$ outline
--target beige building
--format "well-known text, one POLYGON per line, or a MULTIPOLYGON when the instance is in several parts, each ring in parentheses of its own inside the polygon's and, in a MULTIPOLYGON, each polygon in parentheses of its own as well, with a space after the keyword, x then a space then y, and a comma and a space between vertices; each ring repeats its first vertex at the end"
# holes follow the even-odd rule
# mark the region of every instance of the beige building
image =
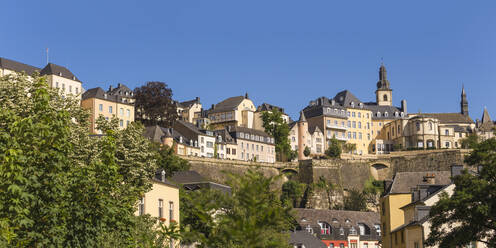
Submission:
POLYGON ((200 148, 197 140, 188 139, 172 128, 166 128, 156 125, 154 126, 149 126, 145 128, 144 136, 148 138, 152 141, 173 148, 175 154, 185 156, 200 156, 200 148))
POLYGON ((90 89, 83 94, 81 104, 82 108, 86 109, 90 111, 90 123, 91 121, 90 132, 93 133, 101 133, 101 131, 96 129, 96 120, 99 116, 103 116, 108 120, 115 116, 120 120, 118 124, 120 129, 123 129, 130 125, 130 123, 134 121, 134 104, 130 103, 126 100, 117 95, 111 95, 109 94, 99 87, 90 89))
POLYGON ((496 126, 491 119, 488 112, 486 108, 484 108, 483 114, 481 120, 477 119, 476 122, 476 127, 477 133, 482 140, 490 139, 491 138, 495 137, 494 133, 496 132, 496 126))
POLYGON ((0 76, 4 76, 9 74, 16 73, 25 72, 28 76, 32 76, 37 71, 41 76, 45 76, 50 87, 59 89, 62 95, 66 96, 71 95, 80 99, 83 92, 82 83, 72 72, 65 67, 51 63, 49 63, 42 69, 15 61, 3 58, 0 58, 0 76))
POLYGON ((235 139, 231 136, 227 129, 221 129, 223 130, 218 130, 214 131, 214 135, 216 136, 216 144, 217 158, 234 160, 238 159, 238 155, 237 152, 238 146, 235 139))
POLYGON ((184 121, 180 120, 176 120, 173 125, 173 129, 176 131, 182 136, 189 140, 190 140, 190 144, 195 144, 195 147, 199 147, 200 151, 199 156, 204 157, 213 158, 215 155, 215 148, 216 138, 214 135, 213 131, 203 129, 191 123, 184 121))
POLYGON ((216 130, 225 128, 228 126, 236 126, 248 128, 253 128, 254 118, 254 114, 256 110, 255 106, 252 101, 248 97, 248 93, 244 97, 242 96, 231 97, 224 100, 217 104, 213 105, 211 109, 208 110, 208 117, 211 123, 210 125, 216 130))
POLYGON ((196 97, 195 99, 187 101, 181 102, 176 102, 177 109, 179 117, 182 120, 191 123, 196 124, 196 120, 200 117, 202 109, 202 106, 200 102, 200 98, 196 97))
POLYGON ((236 151, 238 160, 251 161, 263 162, 270 163, 274 163, 276 159, 275 145, 274 138, 270 136, 266 133, 262 131, 254 129, 236 126, 231 126, 227 128, 227 130, 231 137, 235 139, 237 146, 236 151))
POLYGON ((324 154, 325 140, 323 133, 317 125, 309 126, 303 111, 301 111, 299 120, 295 122, 289 123, 290 131, 289 135, 290 143, 292 149, 298 152, 298 159, 308 159, 308 157, 304 156, 304 151, 307 146, 310 150, 310 154, 315 155, 320 155, 324 154))
POLYGON ((275 109, 282 113, 281 118, 282 116, 283 121, 288 124, 290 123, 290 117, 286 114, 285 113, 283 108, 272 105, 267 103, 264 103, 259 106, 258 106, 254 115, 254 121, 253 128, 255 129, 264 131, 263 122, 262 116, 263 112, 271 112, 275 109))

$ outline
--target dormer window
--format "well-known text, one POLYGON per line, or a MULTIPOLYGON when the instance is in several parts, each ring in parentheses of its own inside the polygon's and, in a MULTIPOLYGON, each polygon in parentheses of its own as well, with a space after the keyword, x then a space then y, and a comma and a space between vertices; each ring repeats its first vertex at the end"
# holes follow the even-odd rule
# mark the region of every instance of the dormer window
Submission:
POLYGON ((107 98, 107 94, 105 92, 104 97, 106 100, 107 98))
POLYGON ((355 105, 353 101, 350 103, 351 107, 355 107, 353 106, 355 105))
POLYGON ((377 112, 376 116, 379 117, 381 117, 381 113, 379 112, 377 112))
POLYGON ((401 112, 400 116, 401 114, 401 117, 404 117, 404 112, 401 112))
POLYGON ((346 218, 345 223, 350 223, 351 222, 348 218, 347 220, 346 218))
POLYGON ((357 232, 355 228, 353 227, 351 227, 350 231, 350 235, 357 235, 357 232))
POLYGON ((386 117, 388 117, 388 112, 385 112, 384 115, 386 117))
POLYGON ((57 74, 60 76, 62 76, 62 73, 60 72, 57 74))
POLYGON ((331 109, 330 108, 326 108, 326 112, 329 113, 331 112, 331 109))
POLYGON ((340 227, 340 235, 344 235, 345 234, 344 229, 343 227, 340 227))
POLYGON ((330 235, 331 233, 331 227, 328 223, 320 221, 318 223, 321 229, 321 234, 324 235, 330 235))
POLYGON ((310 225, 307 225, 305 229, 306 231, 312 234, 313 234, 313 230, 310 225))
POLYGON ((396 112, 394 113, 395 117, 398 117, 399 116, 398 112, 396 112))

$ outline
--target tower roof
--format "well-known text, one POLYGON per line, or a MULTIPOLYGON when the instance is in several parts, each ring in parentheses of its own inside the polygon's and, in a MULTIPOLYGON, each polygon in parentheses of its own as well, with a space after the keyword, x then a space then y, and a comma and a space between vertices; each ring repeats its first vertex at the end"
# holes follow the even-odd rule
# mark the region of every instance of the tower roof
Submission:
POLYGON ((379 72, 379 80, 377 83, 377 89, 390 90, 390 84, 388 80, 387 79, 387 72, 385 67, 382 63, 379 72))
POLYGON ((299 123, 300 122, 306 122, 306 119, 303 111, 300 111, 299 123))
POLYGON ((489 115, 486 107, 484 107, 484 109, 482 119, 482 123, 492 123, 491 119, 489 115))

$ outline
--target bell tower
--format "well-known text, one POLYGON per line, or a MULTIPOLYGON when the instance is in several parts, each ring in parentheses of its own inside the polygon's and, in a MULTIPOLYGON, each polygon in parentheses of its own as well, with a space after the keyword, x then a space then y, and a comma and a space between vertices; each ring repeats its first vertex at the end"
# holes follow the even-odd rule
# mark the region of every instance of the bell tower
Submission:
POLYGON ((460 101, 461 109, 461 114, 468 116, 469 114, 468 107, 468 103, 466 93, 464 89, 464 86, 462 85, 461 102, 460 101))
POLYGON ((379 72, 379 80, 377 83, 377 90, 375 91, 376 95, 376 103, 381 106, 392 106, 392 89, 390 88, 390 84, 388 80, 387 79, 387 72, 385 67, 382 63, 379 72))

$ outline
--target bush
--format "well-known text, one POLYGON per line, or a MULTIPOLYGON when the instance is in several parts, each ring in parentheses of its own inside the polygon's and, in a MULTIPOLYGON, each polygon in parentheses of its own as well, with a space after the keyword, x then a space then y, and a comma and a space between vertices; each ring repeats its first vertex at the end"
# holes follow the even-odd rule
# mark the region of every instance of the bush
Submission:
POLYGON ((329 146, 327 150, 325 152, 326 155, 332 158, 339 158, 342 152, 341 144, 339 142, 334 136, 329 142, 329 146))

